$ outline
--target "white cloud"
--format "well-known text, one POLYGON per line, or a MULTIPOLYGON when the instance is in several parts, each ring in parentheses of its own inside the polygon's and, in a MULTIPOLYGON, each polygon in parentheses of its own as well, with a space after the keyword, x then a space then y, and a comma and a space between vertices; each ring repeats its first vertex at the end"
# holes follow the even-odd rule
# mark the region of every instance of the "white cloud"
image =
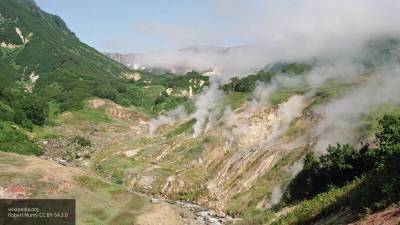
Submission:
POLYGON ((167 40, 178 47, 203 44, 216 45, 227 42, 232 36, 249 44, 242 47, 226 49, 226 51, 181 51, 158 53, 140 56, 136 60, 148 67, 170 68, 182 64, 198 70, 204 70, 215 68, 228 74, 245 73, 277 61, 299 61, 315 57, 341 57, 350 55, 357 51, 366 41, 379 35, 400 33, 400 27, 398 23, 400 19, 400 1, 394 0, 338 0, 334 1, 318 0, 275 2, 277 1, 233 1, 219 0, 209 2, 216 22, 204 21, 209 26, 202 25, 190 27, 181 27, 169 24, 155 24, 142 27, 146 32, 167 40))

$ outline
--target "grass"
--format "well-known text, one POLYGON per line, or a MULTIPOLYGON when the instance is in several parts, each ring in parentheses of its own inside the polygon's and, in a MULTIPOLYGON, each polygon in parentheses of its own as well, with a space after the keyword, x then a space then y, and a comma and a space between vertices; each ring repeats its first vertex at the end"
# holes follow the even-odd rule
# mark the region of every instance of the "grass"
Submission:
POLYGON ((295 95, 297 95, 305 93, 307 91, 307 87, 295 87, 291 88, 283 88, 273 92, 270 94, 269 99, 270 103, 274 106, 276 106, 284 102, 287 102, 289 98, 295 95))
POLYGON ((165 135, 166 138, 169 139, 176 137, 176 136, 181 134, 184 133, 191 131, 193 126, 195 122, 195 120, 193 119, 189 121, 182 124, 177 128, 170 132, 165 135))
POLYGON ((209 78, 193 71, 183 76, 171 74, 160 76, 148 72, 132 71, 123 65, 116 62, 105 56, 89 46, 81 42, 59 17, 45 12, 40 9, 34 4, 24 1, 5 0, 0 2, 0 12, 4 20, 2 24, 2 32, 0 32, 0 39, 8 43, 22 44, 20 39, 15 32, 15 27, 19 27, 25 36, 31 32, 34 34, 29 43, 13 50, 1 49, 0 76, 1 80, 10 87, 24 88, 20 86, 29 79, 29 75, 33 71, 40 76, 33 91, 39 96, 45 98, 47 102, 57 102, 61 111, 77 110, 82 108, 82 101, 95 97, 106 98, 125 106, 133 105, 150 115, 157 115, 161 112, 175 108, 179 104, 186 104, 188 109, 191 108, 189 99, 170 95, 163 104, 155 104, 155 101, 166 86, 173 88, 175 93, 180 93, 181 90, 188 90, 191 85, 195 94, 203 88, 193 82, 204 81, 206 85, 209 78), (126 80, 122 74, 140 73, 142 79, 135 81, 126 80), (145 82, 151 80, 151 84, 145 82))
POLYGON ((274 217, 274 213, 272 210, 268 210, 258 209, 254 207, 252 207, 247 210, 245 215, 243 215, 242 220, 234 224, 237 225, 262 225, 266 224, 271 221, 274 217))
POLYGON ((105 108, 100 107, 97 109, 93 109, 85 107, 85 108, 82 109, 71 113, 73 114, 75 120, 78 120, 75 122, 83 121, 88 122, 101 123, 106 122, 110 122, 111 120, 107 115, 105 111, 105 108))
POLYGON ((224 106, 229 106, 234 110, 241 107, 248 99, 251 95, 251 93, 239 92, 231 92, 224 98, 223 103, 224 106))
POLYGON ((387 103, 389 104, 384 104, 373 109, 362 117, 361 122, 363 125, 359 130, 360 134, 366 137, 371 137, 378 131, 379 127, 379 121, 384 115, 388 114, 395 115, 400 113, 400 108, 398 105, 387 103))
POLYGON ((40 126, 34 126, 34 128, 32 131, 33 136, 35 141, 39 141, 45 139, 57 139, 59 136, 59 134, 55 133, 53 129, 53 127, 47 126, 42 127, 40 126))
POLYGON ((249 208, 244 215, 242 220, 235 225, 263 225, 261 224, 284 225, 310 224, 321 215, 326 215, 337 210, 336 205, 340 205, 341 201, 347 198, 348 194, 357 187, 363 180, 357 179, 342 188, 334 188, 327 192, 318 195, 312 199, 303 201, 289 208, 280 209, 288 211, 279 214, 271 209, 257 209, 254 207, 249 208))
POLYGON ((23 130, 16 126, 6 122, 0 122, 0 151, 13 152, 24 155, 41 155, 43 152, 40 146, 30 140, 23 130))
POLYGON ((318 216, 318 214, 323 213, 328 214, 327 208, 328 210, 332 205, 336 204, 346 197, 349 193, 359 185, 363 181, 360 179, 356 179, 351 183, 341 188, 334 188, 327 192, 318 195, 312 199, 304 201, 295 206, 295 208, 277 219, 272 223, 273 225, 288 224, 304 224, 318 216))
POLYGON ((359 80, 351 81, 344 81, 334 80, 326 82, 325 84, 318 88, 317 89, 315 94, 316 98, 312 105, 312 106, 326 103, 332 99, 337 98, 356 87, 362 81, 367 78, 366 75, 361 77, 359 80))
MULTIPOLYGON (((129 225, 135 223, 135 217, 140 214, 150 209, 150 202, 148 199, 123 189, 119 186, 105 182, 89 175, 76 174, 71 170, 59 166, 59 170, 53 171, 34 170, 26 171, 24 162, 29 159, 16 155, 15 156, 7 154, 7 158, 13 163, 4 164, 1 160, 1 166, 7 165, 12 172, 0 171, 0 184, 22 185, 27 187, 33 198, 54 198, 54 196, 48 196, 49 190, 58 190, 62 187, 61 192, 57 192, 57 198, 72 198, 76 199, 77 215, 77 224, 93 225, 104 224, 129 225), (53 172, 63 174, 63 178, 59 180, 56 176, 47 176, 44 174, 53 172), (70 175, 73 175, 73 182, 66 181, 70 175)), ((49 163, 44 160, 43 163, 49 163)))
POLYGON ((123 184, 124 182, 124 176, 125 172, 129 172, 131 175, 135 175, 139 173, 144 167, 142 162, 133 161, 127 158, 123 157, 112 156, 94 165, 96 172, 100 174, 105 177, 109 177, 112 181, 118 184, 123 184))
POLYGON ((149 201, 145 198, 124 190, 120 187, 116 185, 105 183, 94 178, 86 176, 78 176, 74 178, 82 188, 90 190, 94 195, 91 194, 87 196, 81 196, 83 193, 76 194, 82 198, 89 198, 96 202, 102 201, 106 204, 97 205, 92 202, 80 202, 78 197, 78 204, 84 212, 82 220, 86 224, 117 224, 126 225, 134 223, 137 214, 149 208, 149 201))

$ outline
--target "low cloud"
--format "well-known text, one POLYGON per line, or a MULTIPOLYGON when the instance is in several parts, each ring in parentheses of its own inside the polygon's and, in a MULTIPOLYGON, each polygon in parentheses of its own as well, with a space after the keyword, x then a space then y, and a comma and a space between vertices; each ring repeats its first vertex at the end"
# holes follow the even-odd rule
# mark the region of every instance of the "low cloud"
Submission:
POLYGON ((400 35, 400 28, 397 21, 400 21, 400 2, 396 0, 355 0, 351 1, 341 0, 327 2, 323 0, 267 2, 257 1, 250 4, 246 1, 233 1, 219 0, 210 3, 212 16, 216 21, 210 24, 209 20, 199 21, 199 25, 195 29, 174 24, 146 24, 137 26, 144 32, 165 40, 178 48, 198 46, 194 48, 189 48, 173 51, 143 54, 134 59, 137 63, 148 68, 155 67, 165 69, 184 67, 202 71, 214 70, 221 74, 229 76, 245 75, 269 64, 281 61, 297 61, 312 60, 313 58, 324 59, 351 57, 359 52, 364 45, 366 41, 382 36, 400 35), (209 47, 197 47, 201 45, 217 46, 227 41, 232 36, 237 37, 243 45, 229 48, 209 47), (240 11, 241 15, 236 14, 240 11))

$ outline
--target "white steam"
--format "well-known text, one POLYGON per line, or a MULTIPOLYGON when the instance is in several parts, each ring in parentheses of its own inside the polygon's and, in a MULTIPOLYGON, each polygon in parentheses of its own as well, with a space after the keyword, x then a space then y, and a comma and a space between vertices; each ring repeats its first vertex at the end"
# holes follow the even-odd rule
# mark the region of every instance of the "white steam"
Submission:
MULTIPOLYGON (((269 200, 265 206, 267 208, 271 208, 280 202, 281 199, 283 195, 282 185, 280 184, 275 186, 274 186, 269 200)), ((301 159, 297 161, 289 168, 290 178, 292 179, 302 170, 304 165, 303 158, 301 158, 301 159)))
POLYGON ((154 133, 160 126, 174 123, 179 120, 184 118, 188 116, 187 115, 183 107, 182 106, 178 106, 177 108, 162 115, 161 115, 155 119, 150 120, 149 125, 149 131, 150 135, 153 135, 154 133))
POLYGON ((334 100, 327 105, 322 106, 318 109, 316 111, 322 115, 323 119, 319 124, 316 130, 316 134, 319 135, 319 140, 314 149, 319 153, 325 153, 326 149, 329 144, 334 144, 338 142, 343 143, 349 143, 353 144, 357 139, 357 129, 361 128, 362 125, 360 121, 361 117, 369 113, 371 109, 387 103, 400 104, 400 93, 399 89, 400 85, 400 68, 389 68, 374 72, 375 74, 370 77, 368 81, 349 93, 345 96, 339 99, 334 100))
POLYGON ((304 96, 296 95, 291 97, 290 97, 288 101, 281 104, 277 112, 277 117, 279 118, 280 122, 281 123, 274 123, 270 129, 271 133, 267 136, 262 145, 264 146, 269 145, 282 135, 287 131, 291 122, 295 119, 301 116, 302 112, 306 105, 305 99, 304 96))
POLYGON ((194 132, 192 137, 197 137, 204 131, 206 131, 211 128, 211 127, 217 119, 222 110, 221 103, 225 94, 220 90, 218 84, 213 81, 209 87, 205 87, 203 91, 199 95, 195 96, 195 104, 196 110, 192 116, 196 121, 193 127, 194 132))
POLYGON ((274 187, 271 194, 269 202, 266 204, 266 208, 271 208, 275 205, 279 203, 281 198, 282 198, 283 193, 281 187, 279 186, 274 186, 274 187))

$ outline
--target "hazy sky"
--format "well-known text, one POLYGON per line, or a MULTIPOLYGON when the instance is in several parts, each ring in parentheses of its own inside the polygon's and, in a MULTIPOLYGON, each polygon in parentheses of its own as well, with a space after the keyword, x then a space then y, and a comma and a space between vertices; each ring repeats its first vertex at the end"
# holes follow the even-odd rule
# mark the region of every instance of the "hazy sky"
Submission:
MULTIPOLYGON (((249 0, 245 1, 235 0, 83 0, 36 0, 38 5, 47 12, 61 16, 82 41, 102 51, 133 52, 163 51, 176 49, 196 45, 210 45, 227 46, 248 44, 257 42, 257 36, 251 35, 243 35, 243 27, 251 32, 252 28, 249 24, 256 24, 259 16, 267 13, 269 7, 265 7, 270 1, 249 0)), ((291 5, 298 1, 285 0, 291 5)))
MULTIPOLYGON (((254 47, 246 55, 242 52, 234 53, 225 60, 231 63, 230 67, 239 63, 248 65, 243 59, 256 64, 285 59, 289 57, 296 61, 300 57, 329 53, 323 51, 338 50, 342 51, 352 48, 375 36, 393 32, 400 33, 398 22, 400 18, 400 0, 394 0, 239 0, 36 0, 39 6, 51 13, 60 15, 83 42, 87 43, 101 51, 112 52, 169 52, 179 49, 192 46, 227 46, 250 45, 254 47), (232 60, 236 57, 241 60, 232 60)), ((212 58, 208 55, 197 60, 202 63, 212 58)), ((212 63, 223 64, 219 58, 212 63)), ((151 58, 152 64, 157 60, 151 58)), ((162 58, 161 62, 165 63, 166 59, 162 58)), ((174 58, 168 55, 167 59, 174 58)))

